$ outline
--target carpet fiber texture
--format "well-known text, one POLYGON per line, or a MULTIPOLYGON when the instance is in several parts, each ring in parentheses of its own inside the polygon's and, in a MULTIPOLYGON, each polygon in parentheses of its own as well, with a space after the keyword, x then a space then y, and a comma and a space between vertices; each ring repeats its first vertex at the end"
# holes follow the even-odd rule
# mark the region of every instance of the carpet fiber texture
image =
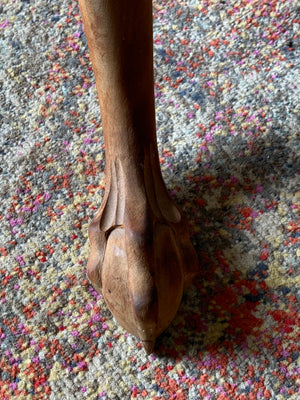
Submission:
POLYGON ((105 157, 100 114, 86 40, 77 1, 69 0, 0 0, 0 7, 0 299, 0 398, 4 400, 73 399, 105 400, 124 399, 228 400, 283 399, 295 400, 300 398, 300 272, 299 59, 299 5, 296 0, 172 1, 155 0, 153 4, 155 83, 158 142, 162 172, 171 195, 183 209, 190 223, 192 240, 200 259, 199 277, 184 296, 181 307, 174 321, 158 340, 155 353, 147 356, 138 340, 124 331, 113 319, 101 296, 96 293, 88 282, 85 271, 89 248, 87 229, 103 198, 105 183, 105 157))

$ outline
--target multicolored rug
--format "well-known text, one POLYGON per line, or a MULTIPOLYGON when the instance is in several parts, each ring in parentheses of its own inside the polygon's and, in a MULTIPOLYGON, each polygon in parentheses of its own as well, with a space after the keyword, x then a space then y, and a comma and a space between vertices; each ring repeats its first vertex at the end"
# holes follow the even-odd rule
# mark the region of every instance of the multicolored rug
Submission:
POLYGON ((1 400, 74 399, 105 400, 128 399, 225 400, 284 399, 295 400, 300 398, 300 243, 299 52, 299 4, 296 0, 172 1, 154 0, 154 45, 157 128, 162 171, 171 194, 184 210, 190 222, 193 242, 198 252, 201 265, 198 278, 184 297, 180 311, 171 326, 159 339, 154 354, 147 356, 138 340, 125 332, 113 319, 103 300, 88 283, 85 270, 89 250, 87 227, 103 199, 105 180, 105 164, 101 122, 93 75, 77 0, 0 0, 0 194, 0 396, 1 400))

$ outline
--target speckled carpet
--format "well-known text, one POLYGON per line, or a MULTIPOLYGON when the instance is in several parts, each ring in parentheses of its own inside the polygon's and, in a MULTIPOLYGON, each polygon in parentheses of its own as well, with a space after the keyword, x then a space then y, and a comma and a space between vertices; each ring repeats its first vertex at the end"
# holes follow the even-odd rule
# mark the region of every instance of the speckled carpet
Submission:
POLYGON ((102 299, 88 283, 85 270, 89 249, 87 227, 99 206, 104 193, 105 164, 101 122, 92 70, 77 1, 69 0, 0 0, 0 305, 0 396, 1 400, 126 399, 226 400, 283 399, 300 399, 300 319, 299 315, 300 259, 299 39, 299 5, 296 0, 172 1, 155 0, 154 5, 154 51, 158 141, 163 175, 171 194, 184 210, 190 222, 193 242, 198 253, 201 265, 198 278, 184 297, 179 313, 170 327, 158 340, 155 353, 147 357, 139 342, 116 324, 102 299))

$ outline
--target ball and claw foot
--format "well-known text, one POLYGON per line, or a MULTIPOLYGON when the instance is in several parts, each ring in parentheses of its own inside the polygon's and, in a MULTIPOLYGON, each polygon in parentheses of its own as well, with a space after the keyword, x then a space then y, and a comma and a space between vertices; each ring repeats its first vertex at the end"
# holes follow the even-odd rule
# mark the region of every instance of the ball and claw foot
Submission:
POLYGON ((136 186, 123 170, 122 163, 118 160, 111 163, 104 200, 96 216, 89 227, 89 235, 91 250, 87 268, 87 275, 96 290, 102 294, 109 309, 119 324, 129 332, 140 339, 147 354, 153 353, 156 338, 169 326, 179 307, 183 292, 191 283, 198 271, 198 258, 189 238, 187 223, 182 214, 169 197, 161 178, 155 178, 149 158, 143 167, 143 176, 136 186))

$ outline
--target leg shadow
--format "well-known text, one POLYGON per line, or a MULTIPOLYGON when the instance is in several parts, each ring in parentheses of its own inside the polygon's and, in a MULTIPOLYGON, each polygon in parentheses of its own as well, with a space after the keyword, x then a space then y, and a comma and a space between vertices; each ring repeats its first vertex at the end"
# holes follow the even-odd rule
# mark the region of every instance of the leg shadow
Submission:
POLYGON ((200 271, 195 283, 185 294, 181 306, 171 326, 157 339, 157 354, 164 357, 179 358, 186 356, 194 356, 198 353, 222 347, 228 349, 243 345, 249 336, 256 336, 264 321, 254 314, 260 305, 272 302, 271 293, 265 282, 268 272, 267 262, 262 262, 260 242, 264 240, 255 231, 254 220, 260 213, 267 213, 275 210, 285 188, 292 189, 300 170, 297 147, 297 142, 288 141, 276 134, 271 134, 265 139, 258 139, 250 145, 239 138, 235 138, 229 149, 221 140, 218 144, 218 156, 211 161, 210 172, 201 167, 192 173, 188 171, 180 172, 186 178, 181 191, 176 200, 191 221, 193 233, 192 239, 200 259, 200 271))

